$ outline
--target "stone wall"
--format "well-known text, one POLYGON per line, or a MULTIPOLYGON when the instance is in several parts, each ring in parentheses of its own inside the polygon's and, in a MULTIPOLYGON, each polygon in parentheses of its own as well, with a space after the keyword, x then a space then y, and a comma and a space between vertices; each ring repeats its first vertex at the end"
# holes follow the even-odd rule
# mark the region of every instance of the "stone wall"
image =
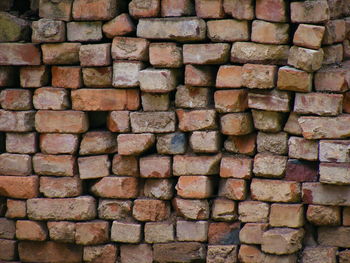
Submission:
POLYGON ((71 263, 85 262, 98 263, 206 262, 211 263, 350 263, 350 195, 350 61, 350 0, 310 0, 304 1, 264 0, 0 0, 0 167, 0 262, 71 263))

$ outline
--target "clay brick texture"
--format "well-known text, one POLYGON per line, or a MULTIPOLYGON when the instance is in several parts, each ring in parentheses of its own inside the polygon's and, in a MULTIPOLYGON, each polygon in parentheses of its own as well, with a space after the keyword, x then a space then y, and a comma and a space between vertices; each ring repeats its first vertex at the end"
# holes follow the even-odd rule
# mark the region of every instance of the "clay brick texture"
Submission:
POLYGON ((0 0, 0 263, 29 263, 350 263, 350 0, 0 0))

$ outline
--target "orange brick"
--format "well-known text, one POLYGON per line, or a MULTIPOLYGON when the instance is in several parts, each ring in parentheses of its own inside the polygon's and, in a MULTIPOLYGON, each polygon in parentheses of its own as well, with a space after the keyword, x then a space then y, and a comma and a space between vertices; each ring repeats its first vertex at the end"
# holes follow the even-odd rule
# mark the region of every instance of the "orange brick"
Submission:
POLYGON ((223 2, 223 0, 195 0, 195 5, 196 13, 197 17, 206 18, 220 18, 224 17, 223 2))
POLYGON ((128 199, 137 197, 138 193, 138 182, 137 178, 131 177, 108 177, 103 178, 97 182, 91 187, 91 191, 96 195, 100 197, 109 198, 113 198, 128 199))
POLYGON ((206 87, 215 85, 215 72, 214 72, 212 67, 208 66, 204 66, 186 65, 185 70, 185 83, 186 85, 195 86, 201 86, 206 87))
POLYGON ((59 67, 56 66, 52 67, 52 85, 55 87, 69 88, 73 89, 80 88, 82 85, 82 79, 81 68, 79 67, 59 67))
POLYGON ((287 12, 287 4, 288 3, 283 0, 257 0, 255 8, 256 16, 259 20, 260 19, 273 22, 286 22, 288 13, 287 12))
POLYGON ((177 183, 176 188, 177 192, 180 197, 184 198, 203 199, 211 197, 213 193, 213 183, 211 179, 209 177, 205 176, 180 176, 177 183))
POLYGON ((25 220, 18 220, 16 223, 16 238, 20 240, 42 241, 46 240, 48 233, 45 222, 40 222, 25 220))
POLYGON ((109 223, 106 221, 97 220, 95 221, 76 223, 75 236, 75 242, 76 244, 87 245, 92 245, 101 244, 107 242, 109 239, 109 223))
POLYGON ((221 130, 223 134, 228 135, 245 135, 250 133, 253 132, 254 128, 253 121, 252 117, 250 113, 228 113, 230 114, 226 114, 221 117, 221 130))
POLYGON ((140 158, 140 173, 141 177, 150 178, 163 178, 170 177, 171 175, 171 161, 170 157, 162 156, 151 156, 147 157, 144 157, 140 158))
POLYGON ((217 73, 216 83, 216 87, 219 88, 239 88, 242 86, 241 79, 242 70, 242 66, 224 65, 222 67, 221 65, 217 73))
POLYGON ((227 178, 229 177, 241 179, 250 179, 252 172, 252 168, 253 160, 249 158, 245 158, 229 157, 228 156, 222 158, 220 168, 220 177, 227 178))
POLYGON ((116 15, 117 7, 117 2, 113 0, 96 0, 90 1, 80 0, 76 0, 73 2, 72 11, 73 19, 76 20, 107 20, 111 19, 116 15))
POLYGON ((160 11, 160 0, 151 0, 146 2, 143 0, 132 0, 129 4, 129 12, 131 16, 135 18, 152 17, 156 17, 159 15, 160 11))
POLYGON ((243 90, 224 90, 216 91, 214 94, 215 107, 217 111, 222 113, 225 112, 241 112, 245 111, 248 107, 248 93, 247 91, 242 89, 243 90))
POLYGON ((39 193, 39 178, 36 176, 22 176, 24 177, 16 176, 0 176, 0 194, 3 196, 12 198, 25 199, 37 197, 39 193))
POLYGON ((39 47, 36 45, 28 43, 0 43, 0 65, 10 65, 19 66, 36 65, 40 65, 41 61, 41 53, 39 47))
POLYGON ((123 13, 103 25, 102 28, 104 35, 109 38, 112 38, 116 36, 121 36, 126 35, 135 31, 135 26, 132 20, 128 14, 127 13, 123 13))
POLYGON ((136 220, 141 221, 162 221, 167 219, 170 215, 170 204, 166 201, 151 199, 137 199, 134 201, 133 212, 133 216, 136 220))
POLYGON ((234 200, 244 200, 246 197, 247 192, 247 188, 245 180, 239 179, 234 179, 230 178, 228 179, 221 179, 220 182, 219 192, 219 196, 234 200))

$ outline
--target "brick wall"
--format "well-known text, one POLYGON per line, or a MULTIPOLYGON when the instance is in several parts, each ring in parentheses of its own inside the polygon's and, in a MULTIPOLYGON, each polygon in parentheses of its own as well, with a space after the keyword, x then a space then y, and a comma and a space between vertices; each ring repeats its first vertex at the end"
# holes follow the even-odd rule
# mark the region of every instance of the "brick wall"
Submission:
POLYGON ((0 262, 71 263, 85 262, 98 263, 206 262, 211 263, 350 263, 350 195, 350 63, 350 0, 310 0, 304 1, 264 0, 0 0, 0 159, 0 262))

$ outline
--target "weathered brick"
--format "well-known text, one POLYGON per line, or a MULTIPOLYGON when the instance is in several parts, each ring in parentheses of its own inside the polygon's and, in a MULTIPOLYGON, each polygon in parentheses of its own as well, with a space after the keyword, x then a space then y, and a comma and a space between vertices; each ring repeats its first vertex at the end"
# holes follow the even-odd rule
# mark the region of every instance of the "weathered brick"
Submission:
POLYGON ((276 204, 276 203, 271 205, 270 211, 269 222, 271 226, 276 227, 285 227, 298 228, 303 226, 304 224, 304 210, 302 205, 300 204, 276 204))
POLYGON ((136 245, 122 245, 120 248, 120 253, 121 263, 152 263, 153 261, 153 253, 152 246, 147 244, 140 244, 136 245))
POLYGON ((11 261, 17 259, 17 241, 13 240, 4 239, 0 239, 0 259, 3 260, 7 260, 11 261))
POLYGON ((242 69, 242 85, 249 88, 264 89, 274 88, 276 83, 277 75, 277 67, 275 66, 265 65, 245 64, 242 69))
POLYGON ((102 24, 101 20, 96 22, 71 22, 67 23, 67 40, 73 42, 95 42, 99 41, 103 38, 102 31, 102 24))
POLYGON ((128 13, 122 13, 111 20, 103 24, 102 29, 105 36, 109 38, 112 38, 116 36, 121 36, 126 35, 135 31, 136 29, 135 25, 128 13))
POLYGON ((252 159, 248 158, 246 158, 234 157, 226 156, 221 159, 220 170, 220 177, 227 178, 248 179, 250 179, 252 172, 252 159))
POLYGON ((47 66, 43 65, 41 66, 31 66, 21 67, 20 70, 20 83, 21 87, 30 88, 38 88, 47 85, 49 82, 49 70, 47 66))
POLYGON ((327 226, 333 226, 340 225, 341 223, 341 211, 340 207, 332 206, 310 205, 309 205, 307 210, 306 217, 309 222, 315 225, 320 226, 324 225, 327 226))
POLYGON ((300 161, 300 160, 293 159, 289 159, 287 165, 285 180, 291 181, 304 182, 312 182, 317 181, 318 177, 318 164, 313 162, 300 161))
POLYGON ((243 154, 250 155, 254 155, 254 154, 256 150, 256 136, 255 132, 250 134, 241 136, 228 136, 228 139, 224 142, 224 146, 227 151, 230 152, 243 154))
POLYGON ((292 111, 289 115, 286 123, 283 130, 286 132, 287 132, 294 135, 302 135, 302 130, 300 125, 298 121, 300 115, 297 114, 293 112, 292 111))
POLYGON ((119 132, 121 133, 130 131, 130 124, 129 115, 129 111, 113 111, 109 113, 107 119, 107 126, 110 131, 115 132, 119 132))
POLYGON ((41 45, 41 47, 43 55, 43 61, 44 63, 49 65, 62 64, 74 64, 79 63, 79 52, 81 44, 79 43, 58 43, 54 44, 45 44, 41 45))
POLYGON ((32 42, 35 43, 39 43, 60 42, 64 42, 66 39, 66 31, 65 24, 63 21, 59 21, 45 18, 33 22, 32 25, 32 42))
POLYGON ((89 220, 95 218, 96 214, 96 203, 94 198, 90 196, 81 196, 74 198, 59 198, 55 199, 47 198, 35 198, 27 200, 27 211, 29 219, 38 220, 71 220, 78 221, 89 220))
POLYGON ((197 108, 206 107, 209 105, 210 101, 210 96, 209 92, 210 92, 209 88, 191 87, 192 86, 179 85, 176 89, 175 99, 175 103, 176 107, 183 108, 197 108))
POLYGON ((164 200, 169 200, 173 197, 174 193, 174 185, 173 180, 165 179, 149 179, 147 180, 146 180, 144 185, 143 192, 146 197, 159 199, 164 200))
POLYGON ((293 2, 292 2, 290 6, 291 10, 291 19, 293 23, 321 23, 326 21, 330 19, 329 6, 326 0, 318 0, 316 1, 293 2))
POLYGON ((7 218, 25 218, 26 216, 26 202, 27 201, 23 200, 7 199, 7 203, 6 204, 7 210, 5 216, 7 218))
POLYGON ((84 247, 83 258, 84 262, 95 263, 103 263, 101 262, 110 263, 114 263, 116 260, 117 256, 118 248, 116 245, 112 244, 105 244, 107 245, 102 245, 88 246, 84 247))
POLYGON ((64 176, 74 176, 76 173, 76 158, 70 155, 46 155, 39 153, 33 156, 33 167, 36 174, 41 175, 64 176))
POLYGON ((268 224, 264 223, 248 223, 244 225, 244 226, 240 231, 239 235, 240 241, 241 243, 252 244, 261 244, 262 242, 262 238, 263 234, 268 228, 268 224))
POLYGON ((169 93, 164 93, 162 94, 143 92, 141 94, 141 99, 142 107, 144 111, 168 111, 170 102, 169 97, 169 93))
POLYGON ((223 4, 224 10, 226 14, 229 14, 233 17, 239 20, 250 20, 254 19, 254 5, 252 0, 224 0, 223 4))
POLYGON ((321 68, 323 61, 324 57, 324 53, 322 49, 316 50, 294 46, 290 48, 290 50, 288 60, 288 64, 295 67, 296 68, 301 69, 308 72, 313 72, 321 68))
POLYGON ((343 53, 343 48, 342 44, 337 44, 333 45, 325 46, 324 47, 323 49, 324 53, 323 65, 327 65, 336 63, 338 64, 342 62, 344 54, 343 53))
POLYGON ((281 23, 274 23, 268 22, 261 20, 254 20, 252 24, 252 27, 251 40, 255 42, 269 44, 288 44, 289 40, 289 24, 281 23))
POLYGON ((162 43, 151 43, 149 47, 149 59, 151 64, 156 67, 175 68, 181 67, 183 62, 182 61, 182 47, 177 45, 176 43, 169 43, 166 42, 162 43))
POLYGON ((161 3, 161 16, 164 17, 174 17, 192 15, 194 14, 194 5, 193 1, 189 0, 180 0, 175 2, 171 0, 162 0, 161 3))
POLYGON ((138 199, 134 201, 133 211, 132 213, 134 218, 139 221, 159 221, 166 220, 170 215, 170 206, 168 202, 166 201, 159 200, 153 199, 138 199))
POLYGON ((149 132, 154 133, 160 133, 175 132, 175 113, 173 112, 131 112, 130 115, 131 127, 133 132, 138 133, 145 133, 149 132))
POLYGON ((110 173, 110 165, 111 165, 109 160, 108 155, 98 155, 100 156, 79 157, 78 159, 79 173, 81 179, 91 179, 104 177, 109 175, 110 173))
POLYGON ((205 198, 204 200, 182 199, 178 197, 177 197, 172 200, 172 203, 177 214, 177 215, 188 219, 195 220, 204 220, 209 218, 210 211, 208 202, 205 198))
POLYGON ((312 161, 317 161, 318 159, 318 148, 319 146, 317 141, 311 140, 307 140, 303 138, 299 137, 295 137, 293 136, 289 138, 288 142, 288 146, 289 152, 288 150, 288 155, 290 158, 301 159, 312 161))
POLYGON ((187 140, 186 139, 186 135, 183 133, 177 132, 175 133, 171 133, 157 136, 157 143, 156 148, 157 146, 157 152, 160 154, 173 154, 171 155, 178 154, 182 154, 186 152, 187 145, 186 144, 187 140))
POLYGON ((179 110, 176 110, 177 116, 179 120, 179 129, 182 131, 191 131, 208 129, 212 129, 217 127, 216 120, 216 114, 215 110, 198 110, 186 111, 181 109, 177 109, 179 110))
POLYGON ((240 202, 238 206, 239 220, 246 223, 251 222, 268 222, 268 219, 270 207, 267 203, 255 201, 242 201, 244 202, 240 202))
POLYGON ((210 244, 227 245, 235 244, 239 244, 239 236, 240 222, 235 222, 231 223, 225 222, 212 222, 209 224, 208 235, 208 243, 210 244))
POLYGON ((283 0, 257 0, 255 4, 255 13, 257 18, 260 19, 273 22, 286 22, 287 20, 288 13, 287 12, 288 3, 287 3, 283 0))
POLYGON ((94 194, 100 197, 107 198, 111 198, 128 199, 137 197, 138 193, 138 182, 136 178, 132 177, 124 177, 108 176, 99 180, 99 181, 92 185, 91 190, 94 194))
POLYGON ((263 258, 264 256, 260 249, 258 247, 251 245, 246 245, 242 244, 240 247, 238 255, 239 262, 246 263, 254 263, 263 262, 263 258))
POLYGON ((140 19, 137 28, 137 36, 140 37, 150 39, 173 40, 182 42, 191 41, 197 41, 204 40, 206 36, 206 26, 205 21, 199 18, 191 18, 184 17, 180 18, 164 18, 144 19, 140 19), (187 31, 182 29, 186 27, 187 31))
POLYGON ((160 9, 160 0, 152 0, 148 1, 140 0, 132 0, 129 4, 129 9, 130 15, 134 17, 134 18, 151 17, 156 17, 159 15, 160 9))
POLYGON ((33 102, 34 106, 35 109, 44 110, 64 110, 69 108, 70 104, 69 95, 67 90, 63 88, 43 87, 44 88, 39 88, 35 90, 33 98, 33 102))
POLYGON ((213 175, 219 173, 219 165, 221 158, 221 154, 211 156, 196 156, 178 155, 174 156, 173 161, 173 175, 177 176, 190 175, 213 175))
POLYGON ((30 22, 15 15, 11 14, 8 12, 1 12, 0 15, 0 31, 1 29, 0 37, 0 41, 3 42, 16 42, 29 40, 31 31, 30 30, 30 22))
POLYGON ((106 66, 110 65, 111 61, 110 53, 111 51, 111 44, 107 43, 108 44, 98 44, 82 45, 80 48, 79 53, 80 65, 83 66, 106 66))
POLYGON ((165 243, 174 241, 174 228, 173 224, 165 222, 147 222, 144 229, 145 241, 148 243, 165 243))
POLYGON ((0 154, 0 164, 1 162, 0 171, 1 176, 2 175, 19 176, 24 176, 31 175, 32 171, 32 159, 30 155, 22 154, 17 154, 4 153, 0 154))
POLYGON ((347 69, 347 65, 343 64, 339 67, 333 65, 329 66, 323 66, 315 75, 315 90, 318 91, 342 92, 349 90, 349 76, 346 69, 347 69))
POLYGON ((114 87, 135 87, 139 86, 139 78, 138 76, 140 72, 144 67, 144 65, 142 62, 132 61, 117 61, 113 63, 113 83, 112 83, 114 87))
POLYGON ((236 42, 232 45, 231 54, 231 62, 238 63, 251 63, 270 64, 285 65, 287 61, 289 52, 289 47, 285 45, 277 45, 263 44, 248 42, 236 42))
POLYGON ((206 87, 215 85, 215 72, 213 71, 213 67, 209 66, 186 65, 185 70, 185 84, 191 86, 198 87, 196 86, 201 86, 206 87))
POLYGON ((102 154, 114 153, 117 149, 116 136, 113 134, 107 131, 93 131, 85 134, 84 135, 81 141, 79 154, 81 155, 102 154))
POLYGON ((27 220, 20 220, 16 221, 16 238, 20 240, 42 241, 46 240, 48 234, 47 230, 46 225, 44 222, 40 222, 27 220))
POLYGON ((5 218, 1 218, 0 221, 1 222, 0 229, 0 238, 5 239, 13 239, 15 238, 16 230, 16 223, 14 220, 10 220, 5 218))
POLYGON ((312 74, 304 71, 287 66, 283 67, 280 67, 278 71, 278 75, 277 88, 281 90, 286 90, 300 92, 311 92, 312 88, 312 81, 313 77, 312 74))
POLYGON ((115 37, 113 40, 112 44, 111 53, 113 59, 126 60, 131 60, 148 61, 149 55, 149 41, 145 39, 140 38, 124 37, 115 37))
POLYGON ((234 220, 238 218, 238 216, 237 212, 238 212, 236 203, 235 201, 224 198, 217 198, 213 200, 212 208, 211 217, 212 218, 217 221, 230 221, 234 220))
POLYGON ((199 65, 210 64, 221 64, 226 63, 229 59, 229 53, 230 45, 226 43, 217 43, 213 44, 187 44, 183 45, 183 64, 195 64, 199 65))
POLYGON ((112 165, 112 172, 117 175, 126 176, 138 176, 139 174, 139 169, 138 160, 136 157, 132 156, 114 155, 112 165))
POLYGON ((249 108, 253 108, 254 109, 271 111, 284 112, 289 112, 290 110, 291 97, 291 93, 283 91, 279 91, 275 89, 274 89, 270 91, 259 91, 249 92, 248 97, 248 104, 249 108))
POLYGON ((78 147, 78 136, 73 134, 41 134, 40 137, 40 147, 41 151, 45 154, 73 154, 77 151, 78 147))
POLYGON ((257 138, 257 148, 258 152, 269 152, 274 154, 278 154, 282 155, 287 154, 288 150, 288 134, 284 132, 274 133, 269 133, 259 132, 257 138))
POLYGON ((78 196, 82 194, 82 181, 77 177, 49 177, 41 176, 40 179, 40 186, 39 190, 45 197, 49 197, 53 198, 58 197, 74 197, 78 196))
POLYGON ((140 89, 145 92, 167 93, 175 89, 178 83, 178 79, 177 72, 173 70, 169 69, 160 69, 148 68, 139 72, 138 78, 140 83, 140 89))
POLYGON ((36 65, 40 65, 41 61, 41 54, 40 50, 37 45, 29 43, 0 43, 0 65, 10 65, 19 66, 36 65))
POLYGON ((215 1, 209 0, 195 0, 195 5, 196 15, 197 17, 206 18, 222 18, 224 15, 223 4, 222 6, 223 1, 221 0, 213 0, 215 1))
POLYGON ((1 176, 0 179, 0 191, 1 195, 7 197, 20 199, 24 199, 33 198, 38 196, 39 188, 39 178, 36 176, 28 176, 22 177, 16 176, 10 175, 12 176, 1 176))
POLYGON ((342 111, 342 106, 343 96, 339 94, 312 93, 304 94, 297 93, 295 99, 294 108, 294 112, 301 114, 314 114, 322 116, 335 116, 339 115, 342 111))
POLYGON ((318 246, 316 247, 308 247, 304 248, 302 255, 302 261, 306 263, 319 262, 332 263, 336 263, 336 260, 337 248, 333 247, 326 247, 318 246))
POLYGON ((39 12, 39 16, 41 17, 53 19, 57 20, 70 21, 71 17, 73 0, 62 0, 58 2, 57 2, 50 0, 42 0, 40 1, 39 12))
POLYGON ((199 221, 195 222, 187 221, 177 221, 176 226, 176 234, 178 241, 194 241, 203 242, 207 240, 208 228, 208 222, 206 221, 199 221))
POLYGON ((73 243, 75 240, 75 223, 67 221, 50 221, 46 223, 48 224, 47 225, 49 232, 50 239, 58 242, 69 243, 73 243))
POLYGON ((321 140, 319 144, 319 158, 321 162, 349 162, 350 160, 348 154, 348 150, 350 146, 349 141, 345 140, 321 140))
POLYGON ((107 220, 126 220, 131 218, 132 205, 132 201, 117 200, 105 199, 101 199, 99 200, 98 209, 98 217, 107 220))
POLYGON ((155 244, 153 247, 153 252, 154 260, 160 262, 181 262, 188 263, 197 261, 202 262, 200 261, 205 261, 206 255, 206 249, 204 244, 197 242, 175 242, 177 243, 155 244), (173 253, 169 253, 170 250, 173 253))
POLYGON ((34 122, 35 112, 33 111, 12 111, 0 110, 0 130, 6 132, 28 132, 33 130, 34 126, 34 122))
POLYGON ((64 67, 58 66, 54 66, 51 71, 52 75, 52 86, 57 87, 65 88, 74 89, 80 88, 82 85, 82 79, 81 68, 77 66, 64 67))
POLYGON ((345 185, 350 184, 349 175, 350 170, 350 166, 348 164, 344 163, 320 163, 319 167, 320 181, 321 183, 328 184, 345 185))
POLYGON ((300 24, 297 29, 294 35, 293 42, 293 44, 299 46, 307 48, 316 49, 320 49, 325 30, 324 26, 311 25, 305 24, 300 24))
POLYGON ((0 92, 0 105, 1 105, 3 109, 10 110, 28 110, 32 109, 32 95, 31 91, 27 90, 19 89, 5 89, 0 92))
POLYGON ((236 263, 237 261, 237 257, 238 247, 235 245, 210 245, 208 246, 207 259, 207 263, 213 263, 218 262, 225 263, 229 262, 236 263))
POLYGON ((322 40, 322 44, 325 45, 330 45, 336 43, 338 43, 344 41, 346 32, 346 27, 345 20, 343 19, 339 19, 335 20, 329 20, 325 25, 325 29, 324 36, 322 40))
POLYGON ((272 180, 262 179, 253 179, 250 187, 252 199, 256 200, 272 202, 296 202, 300 200, 301 194, 300 188, 300 184, 295 182, 289 181, 272 180))
POLYGON ((177 190, 177 194, 181 197, 184 198, 203 199, 211 197, 213 193, 213 182, 209 177, 205 176, 180 176, 176 185, 175 189, 177 190))
POLYGON ((224 19, 222 20, 211 20, 207 22, 207 26, 208 30, 207 34, 211 41, 216 42, 224 42, 245 41, 249 41, 250 36, 249 33, 249 26, 247 21, 238 20, 230 19, 224 19))
POLYGON ((245 135, 250 133, 254 131, 253 121, 252 117, 250 113, 228 113, 230 114, 226 114, 221 117, 221 132, 226 135, 245 135))
POLYGON ((348 263, 350 260, 350 252, 347 248, 347 250, 340 251, 338 254, 339 258, 339 263, 348 263))
POLYGON ((219 196, 234 200, 243 200, 246 198, 247 190, 246 181, 241 179, 237 179, 229 178, 227 179, 220 179, 219 192, 219 196))
POLYGON ((18 74, 17 70, 15 67, 9 66, 0 66, 0 85, 1 87, 8 86, 12 86, 16 84, 17 84, 16 77, 17 79, 18 74))
POLYGON ((349 234, 350 228, 346 227, 340 227, 342 226, 338 227, 322 227, 318 228, 318 241, 320 245, 324 246, 328 246, 339 247, 348 248, 350 247, 350 243, 349 234))
POLYGON ((194 152, 215 153, 219 151, 220 145, 220 136, 219 132, 215 131, 207 131, 209 132, 203 131, 204 132, 198 131, 194 131, 190 137, 189 143, 191 147, 194 152))
POLYGON ((242 82, 241 78, 242 72, 242 66, 230 65, 223 65, 219 67, 219 68, 216 79, 216 87, 219 88, 238 88, 242 86, 242 82))
POLYGON ((96 0, 90 1, 78 0, 73 2, 72 11, 72 15, 74 20, 107 20, 111 19, 116 15, 117 9, 117 2, 112 0, 96 0))
POLYGON ((257 129, 264 132, 278 132, 282 130, 284 119, 284 114, 279 112, 272 111, 252 110, 252 115, 255 129, 257 129))
POLYGON ((349 226, 350 225, 349 221, 350 217, 350 211, 349 207, 344 207, 342 210, 342 225, 347 226, 349 226))
POLYGON ((108 241, 109 237, 109 223, 106 221, 101 221, 100 220, 96 221, 84 222, 76 223, 75 238, 75 240, 76 244, 85 245, 92 245, 104 243, 108 241))
POLYGON ((147 156, 149 157, 144 157, 140 158, 140 173, 141 177, 150 178, 163 178, 170 177, 171 175, 171 159, 168 157, 164 156, 147 156))
POLYGON ((155 144, 155 138, 154 134, 146 133, 142 133, 144 134, 121 134, 117 137, 118 147, 118 153, 122 155, 139 155, 144 152, 148 150, 150 148, 155 144))
POLYGON ((240 90, 220 90, 215 92, 214 95, 215 107, 218 112, 241 112, 245 111, 248 107, 248 93, 247 91, 243 89, 238 89, 240 90))

